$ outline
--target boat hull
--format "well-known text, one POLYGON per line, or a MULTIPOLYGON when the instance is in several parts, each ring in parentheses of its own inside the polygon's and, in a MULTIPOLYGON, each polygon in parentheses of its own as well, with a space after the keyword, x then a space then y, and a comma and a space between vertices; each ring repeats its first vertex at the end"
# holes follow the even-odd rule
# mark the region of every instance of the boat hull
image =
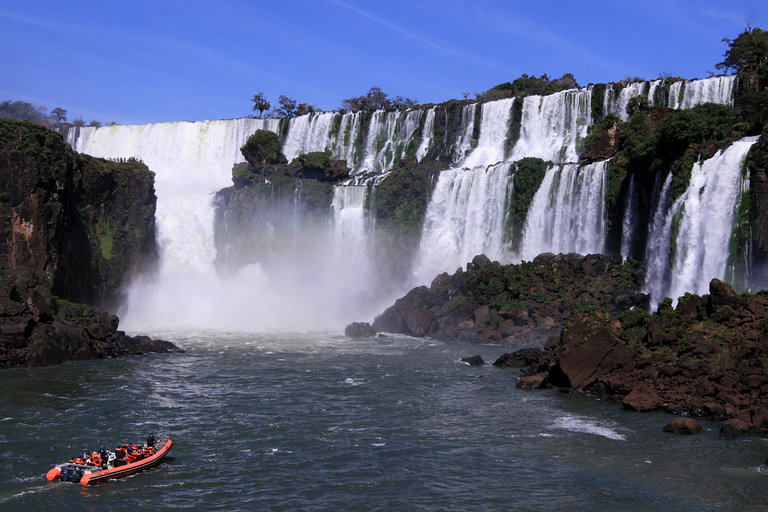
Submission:
MULTIPOLYGON (((90 468, 83 472, 80 482, 83 485, 89 485, 115 478, 119 478, 125 476, 138 472, 158 464, 169 452, 173 444, 173 440, 169 439, 154 454, 149 457, 118 467, 102 470, 94 471, 90 468)), ((47 473, 46 477, 50 481, 61 478, 61 473, 62 467, 67 465, 58 465, 47 473)))

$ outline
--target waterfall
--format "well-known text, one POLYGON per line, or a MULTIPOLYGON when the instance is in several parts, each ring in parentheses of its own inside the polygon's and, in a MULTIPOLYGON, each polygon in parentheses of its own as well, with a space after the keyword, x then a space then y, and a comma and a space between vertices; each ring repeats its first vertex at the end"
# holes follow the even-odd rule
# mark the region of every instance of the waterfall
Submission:
POLYGON ((453 146, 453 151, 452 160, 454 164, 464 161, 468 152, 472 149, 474 142, 474 137, 475 117, 477 106, 475 102, 464 106, 462 110, 461 129, 459 132, 459 136, 453 146))
POLYGON ((619 117, 624 121, 628 120, 627 107, 632 98, 644 95, 647 88, 648 92, 645 96, 650 105, 654 105, 655 92, 662 80, 655 80, 650 82, 641 81, 631 83, 622 88, 617 97, 615 91, 615 84, 607 84, 604 102, 604 112, 607 114, 613 114, 619 117))
POLYGON ((328 292, 327 267, 336 270, 336 265, 319 250, 311 254, 312 265, 293 265, 281 275, 291 275, 293 280, 279 280, 279 284, 256 264, 246 266, 227 276, 218 275, 213 264, 216 254, 213 237, 213 193, 231 184, 232 165, 243 160, 239 149, 257 128, 278 132, 278 120, 235 119, 222 121, 166 123, 141 126, 119 126, 73 129, 68 133, 68 141, 78 152, 109 158, 140 157, 156 175, 157 212, 156 227, 161 259, 159 275, 134 282, 128 291, 128 306, 121 314, 121 325, 128 330, 148 332, 179 327, 205 329, 235 330, 296 329, 337 325, 335 302, 319 300, 323 292, 328 292))
POLYGON ((667 206, 672 176, 668 176, 659 199, 650 228, 645 260, 647 269, 646 290, 650 294, 653 307, 666 297, 677 298, 687 292, 706 295, 711 278, 725 278, 731 247, 731 238, 742 193, 747 187, 742 165, 749 150, 758 137, 748 137, 732 144, 724 151, 720 151, 710 159, 694 164, 689 184, 686 190, 671 206, 667 206))
POLYGON ((590 254, 604 252, 605 228, 605 210, 603 196, 607 181, 607 172, 608 160, 584 166, 569 164, 553 167, 548 170, 541 185, 536 193, 530 206, 524 229, 520 255, 523 260, 531 261, 537 255, 545 252, 590 254))
POLYGON ((312 113, 290 119, 288 132, 282 148, 284 154, 289 162, 302 154, 313 152, 320 152, 332 149, 334 142, 330 135, 334 119, 338 114, 334 113, 312 113))
POLYGON ((633 174, 630 179, 630 183, 626 198, 624 215, 622 225, 622 237, 620 253, 624 262, 632 255, 633 233, 633 227, 635 224, 634 216, 636 188, 635 175, 633 174))
MULTIPOLYGON (((669 172, 662 186, 658 177, 653 196, 656 200, 649 228, 644 260, 646 268, 646 281, 645 292, 651 296, 653 309, 657 305, 668 283, 669 277, 669 267, 668 262, 670 246, 670 237, 672 226, 672 217, 666 215, 670 195, 673 176, 669 172)), ((676 208, 676 204, 671 207, 676 208)))
POLYGON ((675 109, 688 109, 701 104, 708 103, 713 103, 731 106, 733 105, 733 95, 736 78, 736 76, 720 76, 705 79, 686 81, 680 81, 673 83, 670 87, 668 102, 669 107, 675 109))
POLYGON ((505 146, 508 137, 510 116, 514 98, 510 98, 481 104, 481 130, 476 149, 472 150, 461 165, 466 168, 480 167, 490 165, 504 160, 505 146))
POLYGON ((758 138, 749 137, 736 142, 725 151, 721 151, 706 161, 694 164, 689 185, 681 197, 676 209, 667 214, 676 217, 672 222, 677 225, 677 232, 674 238, 675 249, 672 255, 672 277, 667 295, 675 299, 687 292, 698 294, 708 293, 709 282, 714 278, 724 279, 726 272, 726 266, 730 253, 730 242, 745 180, 742 170, 743 163, 750 148, 758 138))
POLYGON ((514 146, 510 160, 516 161, 526 157, 537 157, 557 163, 576 162, 591 122, 591 89, 574 89, 560 92, 546 96, 528 96, 524 98, 520 138, 514 146))
POLYGON ((503 243, 503 230, 505 218, 505 209, 512 186, 509 174, 510 164, 500 163, 483 168, 469 169, 452 169, 441 172, 425 216, 418 258, 414 275, 417 282, 428 283, 440 272, 452 272, 482 252, 492 259, 505 259, 505 249, 503 243))
POLYGON ((433 107, 427 110, 422 136, 422 141, 416 153, 416 157, 419 162, 421 162, 430 148, 434 134, 435 107, 433 107))

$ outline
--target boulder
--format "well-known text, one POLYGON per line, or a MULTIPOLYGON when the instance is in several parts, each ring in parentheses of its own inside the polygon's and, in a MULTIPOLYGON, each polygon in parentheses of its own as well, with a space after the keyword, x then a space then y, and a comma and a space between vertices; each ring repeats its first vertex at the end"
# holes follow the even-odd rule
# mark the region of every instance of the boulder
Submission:
POLYGON ((354 322, 345 328, 345 336, 352 338, 358 338, 375 337, 377 333, 375 329, 369 324, 365 322, 354 322))
POLYGON ((506 353, 499 357, 493 364, 495 366, 520 368, 534 366, 538 366, 540 357, 543 353, 541 349, 535 348, 525 348, 512 353, 506 353))
POLYGON ((522 377, 517 381, 516 386, 518 388, 540 388, 544 387, 544 382, 545 384, 547 373, 538 373, 538 374, 527 376, 522 377))
POLYGON ((721 424, 720 435, 721 437, 730 438, 738 437, 744 435, 749 432, 749 424, 742 420, 737 418, 733 418, 726 421, 721 424))
POLYGON ((471 366, 483 366, 485 363, 483 359, 480 355, 473 355, 475 356, 466 357, 461 359, 461 361, 466 363, 470 365, 471 366))
POLYGON ((622 403, 625 409, 634 410, 640 412, 644 412, 656 410, 660 407, 662 402, 656 391, 647 384, 643 383, 640 383, 625 397, 622 403))
POLYGON ((701 425, 694 419, 687 417, 678 418, 665 425, 663 429, 664 431, 669 432, 688 435, 692 434, 696 434, 702 431, 701 425))

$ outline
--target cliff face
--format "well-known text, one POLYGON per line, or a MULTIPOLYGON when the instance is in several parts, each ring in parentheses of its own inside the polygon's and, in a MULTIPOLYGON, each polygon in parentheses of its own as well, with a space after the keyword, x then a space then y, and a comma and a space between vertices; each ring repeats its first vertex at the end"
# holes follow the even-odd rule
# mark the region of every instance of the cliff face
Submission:
POLYGON ((20 121, 0 120, 0 231, 6 242, 0 249, 0 265, 9 269, 27 269, 44 285, 50 287, 54 294, 72 300, 115 311, 120 303, 120 288, 125 278, 134 272, 150 269, 157 261, 154 233, 155 199, 152 172, 140 162, 117 163, 78 154, 71 150, 59 134, 37 125, 20 121))
POLYGON ((0 366, 17 365, 39 366, 77 360, 111 357, 155 351, 177 350, 172 344, 144 337, 131 337, 118 330, 118 318, 98 309, 116 310, 120 303, 122 285, 131 273, 150 269, 157 261, 154 233, 154 175, 140 162, 117 163, 78 154, 71 150, 59 134, 43 127, 22 121, 0 120, 0 233, 5 241, 0 247, 0 366))

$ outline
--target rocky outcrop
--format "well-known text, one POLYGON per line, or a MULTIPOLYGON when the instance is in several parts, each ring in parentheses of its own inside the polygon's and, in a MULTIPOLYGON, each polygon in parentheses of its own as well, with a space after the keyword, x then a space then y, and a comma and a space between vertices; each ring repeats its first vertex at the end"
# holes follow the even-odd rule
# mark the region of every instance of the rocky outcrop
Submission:
POLYGON ((113 357, 157 351, 177 350, 172 344, 143 337, 130 337, 119 331, 117 317, 98 310, 116 311, 122 300, 122 286, 133 273, 152 270, 157 262, 154 231, 155 202, 154 175, 143 163, 135 160, 116 162, 78 154, 70 149, 59 133, 31 123, 2 119, 0 123, 0 219, 0 231, 6 242, 0 246, 0 366, 21 365, 38 366, 77 360, 113 357))
POLYGON ((375 337, 377 333, 371 326, 369 323, 363 322, 355 322, 345 327, 345 336, 352 338, 358 338, 375 337))
POLYGON ((76 304, 53 296, 48 288, 40 284, 31 272, 2 270, 0 274, 0 366, 40 366, 58 364, 69 361, 97 359, 158 352, 181 351, 171 343, 142 336, 132 337, 117 329, 119 321, 117 317, 82 304, 76 304))
POLYGON ((0 219, 0 234, 6 242, 0 248, 0 266, 10 269, 28 269, 57 296, 115 311, 122 301, 121 291, 126 277, 134 273, 153 269, 157 262, 154 229, 155 196, 154 191, 154 174, 139 161, 115 162, 78 154, 71 150, 59 133, 31 123, 2 119, 0 123, 0 219))
POLYGON ((501 265, 480 254, 467 265, 467 271, 458 270, 454 275, 442 274, 436 277, 430 287, 422 286, 412 290, 373 321, 375 331, 397 333, 420 337, 426 336, 447 341, 460 341, 541 347, 547 338, 558 335, 564 320, 580 307, 594 305, 607 307, 617 314, 644 302, 645 296, 637 292, 642 282, 642 270, 634 263, 621 264, 620 259, 599 255, 560 255, 546 254, 518 265, 501 265))
POLYGON ((710 284, 710 294, 702 297, 688 294, 681 298, 674 310, 668 299, 660 304, 657 312, 650 316, 637 308, 614 319, 604 308, 593 307, 580 310, 566 323, 560 336, 547 342, 538 368, 531 370, 530 374, 546 374, 541 386, 551 384, 572 392, 588 394, 622 403, 625 408, 638 411, 658 410, 723 421, 723 435, 732 436, 741 432, 768 433, 768 303, 768 292, 739 296, 727 284, 715 279, 710 284))

